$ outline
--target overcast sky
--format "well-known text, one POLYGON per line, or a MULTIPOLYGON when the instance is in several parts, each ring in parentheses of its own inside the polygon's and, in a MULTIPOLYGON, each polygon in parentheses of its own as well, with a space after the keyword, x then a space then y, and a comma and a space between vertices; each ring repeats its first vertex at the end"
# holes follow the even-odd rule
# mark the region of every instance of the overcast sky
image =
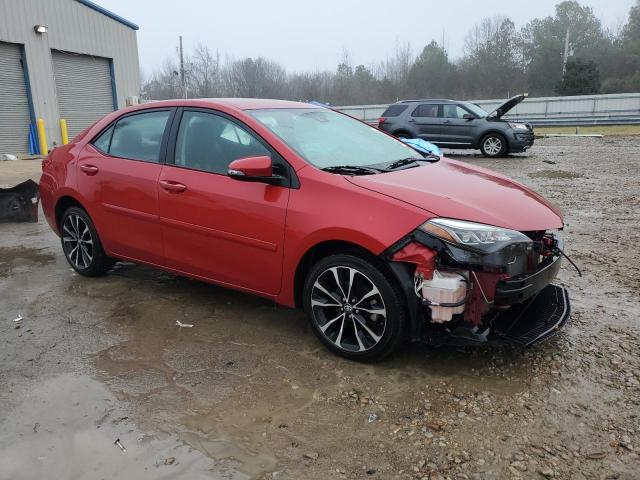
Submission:
MULTIPOLYGON (((440 43, 443 37, 452 57, 461 56, 465 36, 469 29, 483 17, 501 14, 510 17, 518 29, 533 18, 553 15, 557 0, 514 1, 496 0, 427 0, 407 2, 384 0, 184 0, 170 2, 157 0, 94 0, 99 4, 140 26, 138 37, 141 67, 145 73, 151 73, 168 55, 175 55, 179 35, 183 35, 186 51, 199 41, 235 58, 263 56, 277 61, 289 71, 334 69, 342 56, 342 52, 347 49, 353 64, 369 64, 382 60, 394 52, 396 43, 410 41, 415 55, 434 38, 440 43)), ((615 30, 626 22, 628 11, 636 0, 581 0, 581 4, 590 6, 607 27, 615 30)))

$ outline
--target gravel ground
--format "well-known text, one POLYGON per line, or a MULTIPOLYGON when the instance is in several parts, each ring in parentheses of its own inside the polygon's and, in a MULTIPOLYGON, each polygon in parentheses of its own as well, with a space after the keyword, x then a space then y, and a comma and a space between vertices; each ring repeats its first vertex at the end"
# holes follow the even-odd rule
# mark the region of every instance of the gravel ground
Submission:
MULTIPOLYGON (((500 478, 640 479, 640 355, 639 314, 640 136, 596 139, 544 138, 528 154, 493 160, 465 154, 457 158, 499 171, 533 187, 564 210, 566 251, 584 269, 582 278, 565 264, 557 281, 570 290, 573 312, 569 326, 551 341, 523 352, 509 349, 437 349, 413 344, 383 363, 363 366, 331 355, 315 340, 301 312, 281 308, 261 299, 130 264, 121 264, 105 278, 85 279, 71 272, 47 223, 0 225, 0 444, 0 478, 133 478, 296 479, 361 478, 384 479, 496 479, 500 478), (193 324, 193 328, 178 328, 176 321, 193 324), (127 453, 113 443, 119 438, 127 453)), ((16 181, 5 165, 0 165, 0 184, 16 181)))

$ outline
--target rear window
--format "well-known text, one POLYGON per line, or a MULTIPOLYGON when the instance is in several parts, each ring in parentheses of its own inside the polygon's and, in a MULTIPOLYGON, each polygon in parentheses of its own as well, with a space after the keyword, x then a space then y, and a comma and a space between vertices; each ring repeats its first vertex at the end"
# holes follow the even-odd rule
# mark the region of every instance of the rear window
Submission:
POLYGON ((394 117, 398 116, 408 108, 408 105, 391 105, 386 109, 382 115, 382 117, 394 117))
POLYGON ((159 162, 161 144, 166 125, 171 112, 167 110, 151 110, 122 117, 95 139, 92 144, 104 153, 121 158, 154 162, 159 162))

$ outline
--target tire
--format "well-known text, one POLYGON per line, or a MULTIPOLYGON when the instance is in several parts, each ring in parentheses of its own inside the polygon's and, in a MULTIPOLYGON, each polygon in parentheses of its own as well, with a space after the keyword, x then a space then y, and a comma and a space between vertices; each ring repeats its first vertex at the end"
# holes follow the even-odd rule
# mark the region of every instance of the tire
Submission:
POLYGON ((107 256, 103 248, 92 220, 84 210, 78 207, 70 207, 64 213, 61 220, 61 240, 63 251, 68 262, 75 271, 84 276, 92 277, 104 275, 114 266, 115 260, 107 256))
POLYGON ((490 158, 502 156, 507 153, 508 147, 505 137, 500 134, 496 133, 491 133, 482 138, 480 144, 480 148, 483 155, 490 158))
POLYGON ((391 276, 372 262, 350 254, 335 254, 320 260, 313 266, 306 279, 303 291, 303 300, 304 308, 313 330, 323 344, 334 353, 349 359, 359 361, 378 361, 395 351, 405 339, 406 311, 406 301, 402 292, 392 280, 391 276), (347 294, 351 297, 344 301, 347 294))
POLYGON ((406 131, 397 131, 399 132, 395 132, 393 135, 398 138, 405 138, 410 139, 415 137, 408 132, 406 131))

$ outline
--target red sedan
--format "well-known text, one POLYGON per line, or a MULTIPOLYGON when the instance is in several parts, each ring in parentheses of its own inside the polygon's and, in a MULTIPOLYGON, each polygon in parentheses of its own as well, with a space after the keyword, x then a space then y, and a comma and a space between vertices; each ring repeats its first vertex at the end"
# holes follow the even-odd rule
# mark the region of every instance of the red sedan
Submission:
POLYGON ((316 335, 331 350, 351 359, 374 360, 393 352, 405 339, 454 344, 480 344, 497 340, 529 346, 555 333, 569 318, 567 291, 550 283, 559 269, 562 244, 556 233, 564 226, 561 213, 534 191, 499 174, 452 160, 422 153, 383 132, 340 113, 306 103, 252 99, 213 99, 156 102, 114 112, 83 132, 68 145, 56 148, 44 161, 40 190, 44 212, 50 226, 60 237, 65 257, 78 273, 88 276, 104 275, 118 259, 139 262, 190 277, 263 296, 290 307, 304 307, 316 335))

